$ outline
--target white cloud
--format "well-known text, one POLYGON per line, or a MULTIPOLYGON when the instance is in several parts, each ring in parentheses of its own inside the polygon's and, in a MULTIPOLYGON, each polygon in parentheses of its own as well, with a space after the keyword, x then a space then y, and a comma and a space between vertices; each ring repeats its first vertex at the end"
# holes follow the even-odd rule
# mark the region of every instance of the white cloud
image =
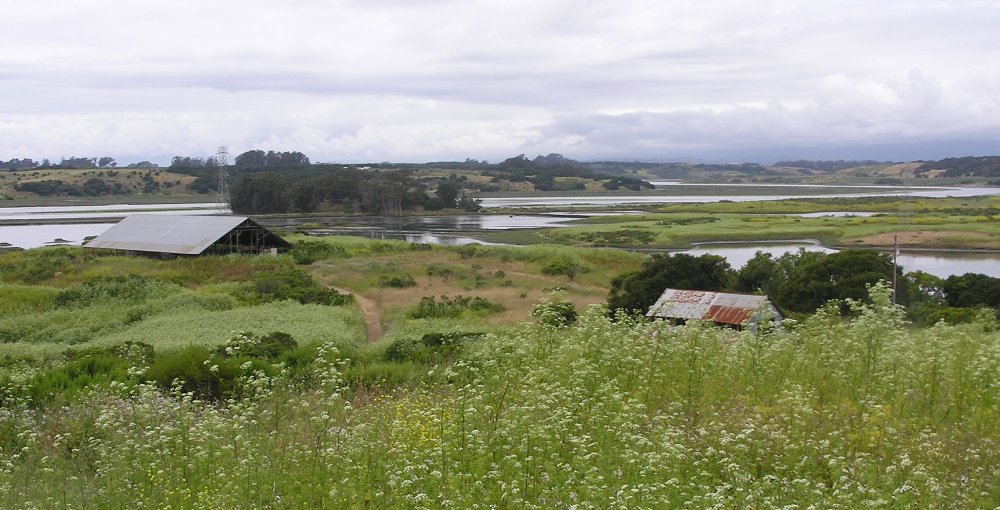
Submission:
POLYGON ((93 1, 44 0, 9 4, 0 31, 0 158, 98 154, 166 160, 173 154, 207 155, 217 147, 295 149, 323 161, 495 159, 525 151, 560 151, 575 157, 613 157, 788 144, 834 145, 999 137, 1000 129, 1000 65, 993 54, 1000 45, 1000 9, 995 2, 836 1, 819 3, 785 0, 670 2, 647 0, 610 1, 440 0, 430 2, 337 0, 93 1))

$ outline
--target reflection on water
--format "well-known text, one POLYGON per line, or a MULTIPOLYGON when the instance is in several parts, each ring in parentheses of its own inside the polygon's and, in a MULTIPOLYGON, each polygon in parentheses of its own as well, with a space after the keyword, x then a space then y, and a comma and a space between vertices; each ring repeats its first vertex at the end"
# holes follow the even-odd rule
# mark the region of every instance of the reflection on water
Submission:
POLYGON ((24 248, 33 248, 43 246, 52 242, 57 239, 63 239, 74 245, 80 245, 85 237, 99 235, 115 224, 112 223, 96 223, 92 224, 66 224, 44 225, 0 226, 0 243, 7 243, 13 246, 24 248))
POLYGON ((850 198, 888 196, 942 197, 967 197, 989 195, 1000 195, 1000 188, 986 187, 959 188, 955 187, 918 187, 910 188, 879 186, 792 185, 786 184, 698 184, 655 181, 662 185, 661 190, 667 190, 682 185, 686 187, 703 187, 707 190, 724 187, 732 189, 732 194, 678 194, 618 196, 612 195, 588 196, 484 197, 481 205, 486 208, 513 207, 604 206, 630 204, 703 203, 728 201, 738 202, 816 198, 850 198), (758 193, 767 188, 789 191, 786 193, 749 194, 758 193))
MULTIPOLYGON (((896 261, 906 272, 920 270, 942 278, 969 273, 978 273, 1000 278, 1000 258, 997 254, 968 252, 911 252, 903 251, 896 261)), ((770 253, 775 257, 802 249, 830 253, 838 251, 810 243, 746 244, 716 243, 704 243, 693 249, 680 251, 676 253, 686 253, 697 256, 705 254, 713 254, 723 256, 733 268, 740 268, 759 251, 770 253)))
POLYGON ((469 244, 496 245, 500 243, 491 243, 469 237, 461 237, 426 234, 403 234, 402 239, 406 241, 414 243, 435 244, 450 246, 461 246, 469 244))
POLYGON ((119 218, 131 214, 224 214, 227 210, 220 203, 194 203, 192 204, 125 204, 98 206, 52 206, 0 208, 0 221, 44 221, 56 219, 119 218))
POLYGON ((826 253, 837 251, 811 243, 736 244, 724 243, 703 243, 692 249, 679 251, 678 253, 685 253, 695 256, 710 254, 718 255, 724 257, 733 268, 739 268, 746 264, 759 251, 772 254, 775 258, 790 252, 795 252, 801 249, 826 253))
MULTIPOLYGON (((477 232, 566 226, 575 216, 606 214, 555 213, 548 215, 473 215, 388 218, 384 217, 343 217, 269 218, 260 220, 265 226, 292 228, 303 224, 316 223, 329 225, 314 232, 330 235, 356 235, 379 239, 395 239, 418 243, 461 245, 473 243, 492 244, 474 238, 477 232)), ((906 271, 921 270, 942 277, 970 272, 1000 277, 1000 258, 996 254, 937 252, 903 252, 898 261, 906 271)), ((0 242, 23 248, 39 247, 60 238, 78 246, 85 237, 99 235, 111 227, 113 223, 88 223, 84 224, 67 224, 0 226, 0 242)), ((24 208, 0 208, 0 219, 30 220, 48 218, 48 214, 67 214, 76 218, 81 214, 109 214, 115 217, 114 211, 145 212, 159 214, 202 214, 199 208, 217 206, 218 204, 148 204, 131 206, 91 206, 24 208), (161 210, 172 206, 174 210, 161 210)), ((807 242, 790 242, 739 244, 727 243, 705 244, 684 252, 696 255, 712 253, 726 257, 732 267, 740 268, 759 250, 767 251, 777 256, 800 249, 828 252, 835 251, 807 242)), ((585 200, 594 205, 604 199, 607 204, 623 198, 661 201, 665 198, 688 199, 694 197, 581 197, 570 200, 585 200)), ((536 197, 529 199, 518 199, 534 205, 556 205, 560 197, 536 197)), ((801 215, 811 217, 816 216, 847 215, 868 216, 875 213, 855 213, 834 211, 801 215)), ((1000 188, 967 188, 971 190, 993 190, 993 194, 1000 193, 1000 188)))
POLYGON ((506 230, 557 227, 576 218, 544 215, 463 215, 455 216, 372 217, 354 216, 312 216, 305 218, 269 218, 260 220, 263 225, 279 227, 294 227, 305 224, 319 223, 332 227, 362 227, 403 231, 421 230, 434 231, 451 231, 460 232, 490 230, 506 230))
POLYGON ((807 218, 836 217, 871 217, 880 214, 884 214, 886 213, 864 212, 838 211, 828 211, 824 212, 806 213, 794 214, 790 214, 790 216, 795 216, 807 218))

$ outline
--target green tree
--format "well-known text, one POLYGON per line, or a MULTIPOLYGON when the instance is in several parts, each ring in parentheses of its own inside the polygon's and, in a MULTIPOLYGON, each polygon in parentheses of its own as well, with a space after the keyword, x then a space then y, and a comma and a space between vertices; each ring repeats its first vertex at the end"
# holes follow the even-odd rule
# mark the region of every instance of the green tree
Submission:
POLYGON ((1000 278, 994 278, 984 274, 972 273, 967 273, 960 276, 953 275, 944 280, 943 289, 948 305, 955 307, 976 307, 985 306, 995 308, 1000 308, 1000 278))
POLYGON ((812 312, 831 299, 847 299, 864 300, 868 299, 868 287, 881 280, 892 282, 895 270, 898 282, 897 302, 904 304, 908 303, 909 293, 907 289, 907 282, 889 255, 869 250, 845 250, 830 254, 801 255, 793 266, 783 268, 787 275, 778 285, 774 298, 779 307, 789 310, 803 312, 812 312))
POLYGON ((285 195, 286 180, 283 175, 271 172, 242 174, 231 186, 230 191, 233 212, 244 214, 262 214, 286 212, 288 208, 288 201, 285 195))
POLYGON ((609 309, 613 312, 619 309, 644 312, 652 306, 665 289, 672 288, 693 290, 720 291, 727 288, 731 269, 725 258, 715 255, 702 255, 697 257, 687 254, 676 254, 670 255, 654 254, 644 262, 640 270, 621 275, 612 280, 612 285, 608 301, 609 309))
POLYGON ((773 280, 778 269, 778 263, 770 253, 759 251, 745 265, 736 272, 735 281, 735 288, 737 292, 751 293, 760 292, 767 293, 768 290, 772 290, 769 285, 773 280))

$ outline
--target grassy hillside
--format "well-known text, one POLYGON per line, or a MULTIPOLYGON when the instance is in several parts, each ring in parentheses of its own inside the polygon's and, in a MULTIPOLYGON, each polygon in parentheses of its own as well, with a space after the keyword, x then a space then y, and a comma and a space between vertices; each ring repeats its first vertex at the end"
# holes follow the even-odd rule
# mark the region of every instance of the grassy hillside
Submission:
POLYGON ((166 169, 106 169, 70 169, 23 170, 14 172, 0 172, 0 205, 5 200, 18 200, 18 206, 33 200, 52 205, 54 201, 75 200, 101 201, 101 197, 146 197, 151 196, 159 198, 200 196, 212 198, 214 195, 199 195, 190 188, 196 177, 171 172, 166 169))

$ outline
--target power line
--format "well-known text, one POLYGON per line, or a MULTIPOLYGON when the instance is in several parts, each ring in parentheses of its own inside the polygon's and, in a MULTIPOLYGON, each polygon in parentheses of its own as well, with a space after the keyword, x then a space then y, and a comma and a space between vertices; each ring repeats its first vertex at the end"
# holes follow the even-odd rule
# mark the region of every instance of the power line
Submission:
POLYGON ((232 208, 229 186, 228 163, 228 151, 226 146, 220 146, 217 151, 215 158, 218 169, 218 201, 223 207, 225 213, 232 213, 232 208))

